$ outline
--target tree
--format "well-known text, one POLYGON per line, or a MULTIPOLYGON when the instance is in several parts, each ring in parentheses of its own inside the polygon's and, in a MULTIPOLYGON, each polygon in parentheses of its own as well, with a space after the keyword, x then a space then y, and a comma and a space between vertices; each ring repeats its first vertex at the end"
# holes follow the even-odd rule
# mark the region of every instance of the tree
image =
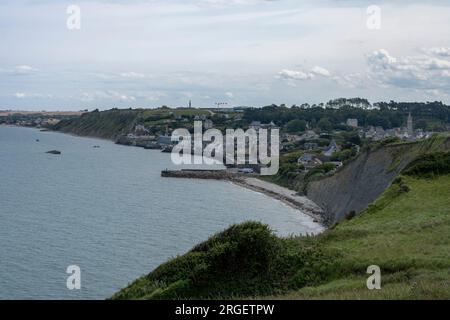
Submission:
POLYGON ((323 131, 331 131, 333 128, 332 124, 328 118, 321 118, 317 124, 318 128, 323 131))
POLYGON ((417 121, 416 120, 415 127, 419 129, 427 130, 427 125, 428 127, 427 121, 423 119, 421 119, 417 121))
POLYGON ((307 124, 305 120, 301 120, 297 119, 296 120, 292 120, 287 123, 286 126, 287 131, 291 133, 304 131, 306 130, 306 126, 307 124))

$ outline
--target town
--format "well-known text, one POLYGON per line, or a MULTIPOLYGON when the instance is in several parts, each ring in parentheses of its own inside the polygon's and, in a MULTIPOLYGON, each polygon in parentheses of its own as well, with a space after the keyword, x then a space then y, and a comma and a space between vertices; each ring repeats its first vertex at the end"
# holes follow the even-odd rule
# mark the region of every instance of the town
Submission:
MULTIPOLYGON (((96 136, 96 126, 112 127, 110 135, 103 134, 102 138, 114 139, 116 143, 126 145, 171 152, 177 141, 171 137, 175 129, 184 128, 194 135, 194 123, 201 122, 204 131, 215 128, 223 133, 228 129, 254 129, 257 133, 261 129, 273 130, 277 129, 280 133, 280 170, 274 179, 280 179, 276 182, 293 187, 289 182, 314 175, 331 175, 356 157, 363 150, 381 143, 406 143, 428 138, 437 133, 450 131, 450 107, 439 102, 419 103, 409 103, 383 102, 372 104, 364 98, 340 99, 332 100, 325 104, 302 104, 298 106, 272 105, 264 107, 194 108, 190 100, 186 107, 170 108, 165 106, 154 109, 114 109, 103 111, 95 110, 91 112, 84 110, 77 113, 19 113, 3 112, 0 116, 0 123, 14 125, 37 127, 43 130, 58 130, 83 122, 86 132, 79 133, 96 136)), ((238 169, 240 173, 255 174, 259 173, 263 164, 254 164, 248 161, 244 164, 226 165, 230 171, 238 169)))

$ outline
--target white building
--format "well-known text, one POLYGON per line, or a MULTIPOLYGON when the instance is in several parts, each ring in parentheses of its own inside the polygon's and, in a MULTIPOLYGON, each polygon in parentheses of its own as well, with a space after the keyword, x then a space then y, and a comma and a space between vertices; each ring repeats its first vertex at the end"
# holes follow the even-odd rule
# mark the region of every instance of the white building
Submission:
POLYGON ((346 121, 347 126, 355 128, 358 128, 358 119, 347 119, 347 123, 346 121))

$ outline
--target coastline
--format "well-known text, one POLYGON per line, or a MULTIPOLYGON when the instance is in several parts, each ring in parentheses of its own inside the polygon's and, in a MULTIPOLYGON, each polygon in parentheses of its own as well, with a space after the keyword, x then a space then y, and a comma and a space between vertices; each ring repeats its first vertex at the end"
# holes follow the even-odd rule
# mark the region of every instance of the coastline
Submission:
POLYGON ((314 222, 319 224, 326 229, 327 225, 323 215, 323 211, 320 207, 307 197, 298 195, 297 192, 281 186, 255 178, 247 177, 243 177, 229 180, 235 185, 261 193, 273 199, 278 200, 291 207, 312 218, 314 222))
MULTIPOLYGON (((325 229, 328 227, 325 218, 324 211, 315 203, 307 197, 298 195, 297 192, 270 182, 264 181, 256 178, 241 176, 231 178, 227 177, 218 180, 229 181, 238 186, 257 192, 261 193, 275 200, 277 200, 291 207, 312 218, 314 223, 321 225, 325 229)), ((94 139, 98 139, 104 141, 109 141, 114 143, 114 139, 91 136, 81 135, 69 132, 65 132, 53 130, 49 130, 49 132, 53 132, 71 135, 72 136, 94 139)), ((25 127, 38 130, 40 128, 32 127, 25 127)), ((123 145, 126 147, 134 147, 136 146, 131 146, 123 145)))

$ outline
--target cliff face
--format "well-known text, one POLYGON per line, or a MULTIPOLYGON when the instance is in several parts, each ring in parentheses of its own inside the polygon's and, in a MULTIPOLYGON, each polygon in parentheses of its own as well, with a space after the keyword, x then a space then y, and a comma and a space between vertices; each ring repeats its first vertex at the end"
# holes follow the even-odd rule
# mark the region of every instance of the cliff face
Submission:
POLYGON ((334 175, 320 180, 311 182, 308 186, 307 191, 307 196, 322 208, 325 212, 325 220, 330 224, 341 220, 353 211, 357 214, 361 213, 367 206, 378 198, 404 168, 420 154, 441 150, 450 150, 450 138, 439 137, 435 137, 428 140, 414 143, 383 146, 376 150, 365 152, 334 175))

